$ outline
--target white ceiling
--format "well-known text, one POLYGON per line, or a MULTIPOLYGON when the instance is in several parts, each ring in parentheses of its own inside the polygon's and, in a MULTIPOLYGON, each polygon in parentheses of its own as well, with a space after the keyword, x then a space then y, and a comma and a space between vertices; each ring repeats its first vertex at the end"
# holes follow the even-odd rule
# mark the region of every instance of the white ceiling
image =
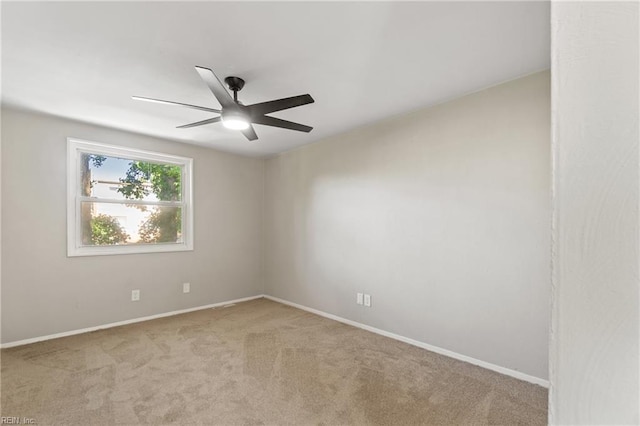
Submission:
POLYGON ((549 2, 317 2, 88 3, 2 3, 2 103, 9 105, 247 155, 262 156, 284 151, 388 117, 437 103, 549 67, 549 2), (134 101, 129 97, 136 95, 218 108, 217 102, 194 69, 195 64, 213 69, 221 79, 232 74, 247 80, 238 98, 245 104, 310 93, 316 103, 272 115, 315 127, 311 134, 255 125, 259 140, 249 143, 240 132, 225 129, 220 123, 189 129, 178 129, 174 126, 210 118, 212 114, 184 108, 134 101))

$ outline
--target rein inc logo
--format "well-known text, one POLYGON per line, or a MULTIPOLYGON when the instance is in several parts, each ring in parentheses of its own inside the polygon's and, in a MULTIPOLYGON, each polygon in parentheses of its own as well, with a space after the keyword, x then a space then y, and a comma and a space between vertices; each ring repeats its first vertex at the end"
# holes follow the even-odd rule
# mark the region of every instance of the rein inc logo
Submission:
POLYGON ((26 417, 7 417, 3 416, 1 417, 0 418, 0 424, 5 425, 3 424, 7 424, 18 425, 23 424, 27 425, 32 424, 32 425, 36 423, 35 419, 26 417))

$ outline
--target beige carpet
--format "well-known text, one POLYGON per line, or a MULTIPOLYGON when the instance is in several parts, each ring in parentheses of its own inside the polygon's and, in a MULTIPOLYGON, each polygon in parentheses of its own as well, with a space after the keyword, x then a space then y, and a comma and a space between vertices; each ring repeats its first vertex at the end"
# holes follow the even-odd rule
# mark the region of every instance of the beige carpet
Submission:
POLYGON ((418 348, 264 299, 259 299, 230 307, 205 310, 101 331, 2 350, 1 366, 2 416, 32 417, 38 424, 80 425, 103 424, 202 424, 235 425, 378 424, 393 425, 416 424, 450 425, 457 424, 547 424, 547 392, 544 388, 523 382, 418 348))

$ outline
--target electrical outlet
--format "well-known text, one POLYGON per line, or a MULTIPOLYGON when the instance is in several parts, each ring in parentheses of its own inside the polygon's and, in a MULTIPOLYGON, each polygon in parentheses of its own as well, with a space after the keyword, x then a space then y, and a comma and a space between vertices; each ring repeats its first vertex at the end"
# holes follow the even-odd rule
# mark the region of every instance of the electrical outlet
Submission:
POLYGON ((136 289, 137 290, 132 290, 131 295, 131 301, 139 301, 140 299, 140 290, 136 289))
POLYGON ((363 293, 357 293, 357 298, 356 303, 359 305, 363 305, 363 293))
POLYGON ((367 294, 364 294, 364 306, 369 307, 371 307, 371 295, 367 294))
POLYGON ((189 293, 190 291, 190 283, 183 283, 183 293, 189 293))

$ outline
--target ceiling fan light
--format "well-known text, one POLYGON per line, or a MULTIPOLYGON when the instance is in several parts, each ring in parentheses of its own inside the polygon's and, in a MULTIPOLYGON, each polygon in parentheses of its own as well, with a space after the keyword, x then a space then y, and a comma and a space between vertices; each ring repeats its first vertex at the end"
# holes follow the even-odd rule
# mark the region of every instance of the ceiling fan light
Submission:
POLYGON ((235 130, 243 130, 249 128, 249 123, 247 119, 243 115, 239 114, 223 114, 222 119, 223 125, 227 128, 235 130))

